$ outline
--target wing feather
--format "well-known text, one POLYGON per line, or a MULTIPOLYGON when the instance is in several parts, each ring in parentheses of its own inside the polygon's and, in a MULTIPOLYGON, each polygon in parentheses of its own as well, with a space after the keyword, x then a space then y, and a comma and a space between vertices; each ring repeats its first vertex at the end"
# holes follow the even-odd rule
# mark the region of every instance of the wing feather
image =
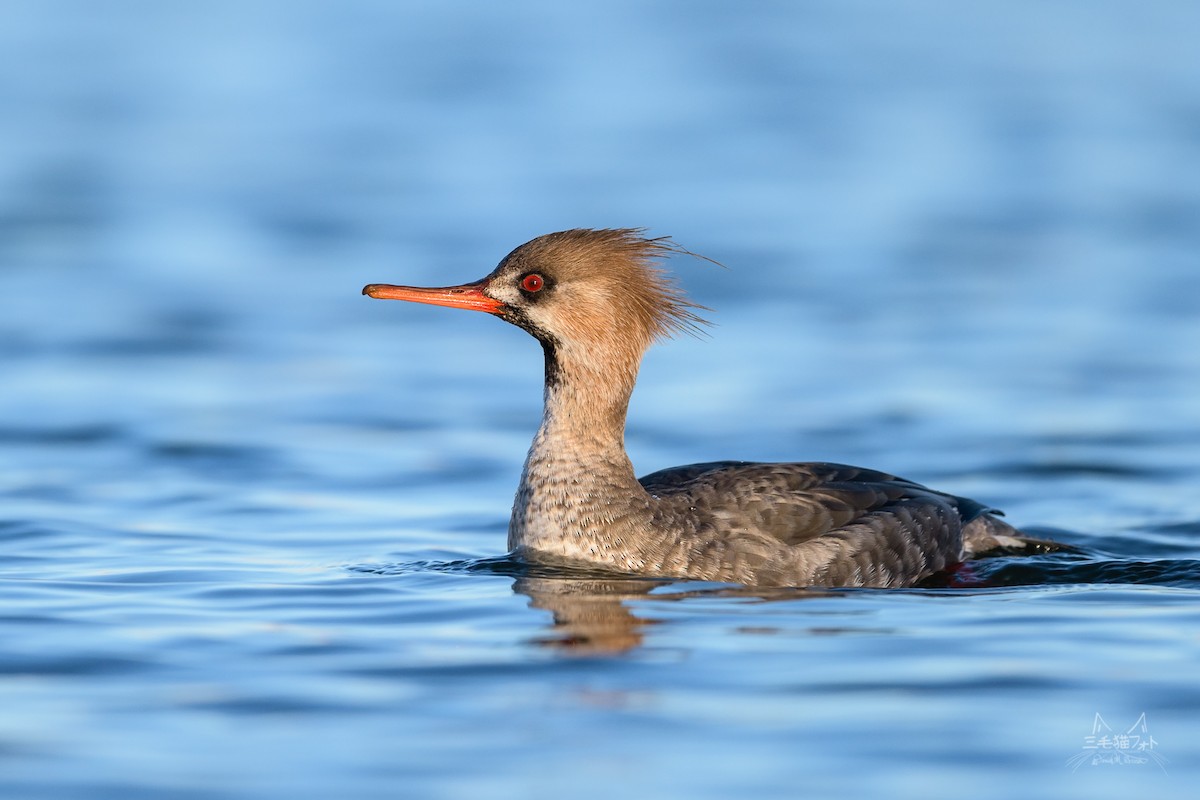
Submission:
POLYGON ((908 528, 925 509, 940 517, 974 518, 984 507, 882 472, 832 463, 796 463, 774 464, 725 461, 671 468, 645 476, 639 481, 648 492, 674 505, 686 504, 693 515, 725 529, 742 527, 764 533, 786 544, 798 544, 820 536, 867 524, 885 534, 888 527, 908 528))

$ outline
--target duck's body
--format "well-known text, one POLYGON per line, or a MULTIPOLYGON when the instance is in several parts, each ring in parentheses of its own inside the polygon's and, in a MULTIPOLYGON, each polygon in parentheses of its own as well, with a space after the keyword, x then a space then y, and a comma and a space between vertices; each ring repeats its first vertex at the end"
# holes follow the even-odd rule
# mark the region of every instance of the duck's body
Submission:
POLYGON ((1021 544, 1020 535, 983 505, 875 471, 824 463, 755 464, 727 461, 668 469, 637 479, 624 447, 625 415, 643 353, 654 339, 699 323, 690 305, 654 266, 655 259, 679 250, 665 240, 646 240, 635 230, 572 230, 540 237, 513 251, 489 276, 474 284, 438 290, 373 284, 363 290, 368 295, 488 311, 524 328, 542 342, 547 364, 543 420, 526 460, 509 525, 508 547, 526 560, 582 563, 625 573, 721 581, 763 586, 905 586, 944 570, 980 551, 1021 544))

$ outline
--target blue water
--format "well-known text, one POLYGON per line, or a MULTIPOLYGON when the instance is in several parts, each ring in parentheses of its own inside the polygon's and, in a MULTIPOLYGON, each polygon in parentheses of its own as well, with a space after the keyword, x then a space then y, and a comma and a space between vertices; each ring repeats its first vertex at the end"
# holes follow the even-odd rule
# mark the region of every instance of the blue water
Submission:
POLYGON ((1200 73, 1195 2, 606 3, 7 2, 0 13, 0 798, 267 798, 1192 797, 1200 774, 1200 73), (893 591, 777 592, 525 570, 503 558, 507 509, 540 408, 541 352, 524 333, 483 315, 365 300, 365 282, 450 283, 482 277, 510 248, 540 233, 573 227, 645 226, 729 267, 680 258, 671 266, 717 324, 706 338, 677 340, 650 352, 632 408, 627 445, 640 472, 711 459, 846 461, 897 473, 1004 508, 1013 523, 1072 543, 1081 553, 975 565, 976 584, 893 591))

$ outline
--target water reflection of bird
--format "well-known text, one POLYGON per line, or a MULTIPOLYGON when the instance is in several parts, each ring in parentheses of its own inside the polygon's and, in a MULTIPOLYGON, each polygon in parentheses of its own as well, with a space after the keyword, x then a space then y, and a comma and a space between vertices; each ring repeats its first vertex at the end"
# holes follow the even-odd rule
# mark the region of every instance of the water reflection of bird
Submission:
MULTIPOLYGON (((669 581, 641 578, 619 578, 579 577, 569 570, 561 570, 553 577, 528 574, 514 580, 513 590, 528 597, 531 607, 552 612, 553 622, 546 633, 533 640, 538 645, 570 654, 586 656, 624 652, 641 646, 646 634, 658 621, 646 604, 672 602, 703 598, 718 599, 734 598, 746 602, 796 601, 831 596, 834 590, 769 587, 719 586, 692 584, 666 592, 656 591, 669 585, 669 581)), ((861 625, 839 627, 826 617, 821 628, 805 627, 804 632, 814 635, 835 635, 840 633, 891 632, 880 628, 868 628, 861 625)), ((768 626, 737 626, 738 632, 762 635, 776 633, 778 629, 768 626)))
POLYGON ((671 468, 637 479, 623 445, 627 408, 645 349, 659 337, 694 329, 701 323, 697 310, 655 264, 667 254, 686 252, 667 239, 645 239, 637 229, 564 231, 536 238, 510 253, 489 276, 473 283, 443 289, 371 284, 362 291, 369 296, 485 311, 523 328, 541 342, 545 356, 544 415, 524 466, 509 526, 508 546, 526 561, 580 563, 630 574, 726 581, 758 586, 908 586, 985 551, 1043 549, 1050 544, 1024 538, 984 505, 876 471, 829 463, 752 463, 724 461, 671 468))

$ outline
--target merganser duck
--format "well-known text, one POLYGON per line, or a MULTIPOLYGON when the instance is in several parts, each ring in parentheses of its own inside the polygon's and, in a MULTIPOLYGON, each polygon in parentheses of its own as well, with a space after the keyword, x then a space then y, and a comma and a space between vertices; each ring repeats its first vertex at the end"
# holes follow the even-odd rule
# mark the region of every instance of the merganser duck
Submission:
POLYGON ((1024 551, 1054 544, 1026 538, 985 505, 878 471, 830 463, 757 463, 722 461, 669 468, 637 479, 623 443, 628 405, 644 353, 658 338, 696 330, 705 321, 658 264, 671 254, 690 253, 666 238, 646 238, 641 229, 574 229, 541 236, 513 250, 483 280, 439 289, 371 283, 362 292, 370 296, 488 312, 527 331, 541 343, 545 358, 544 413, 524 465, 509 524, 508 546, 515 557, 529 562, 571 564, 627 574, 738 583, 750 586, 899 587, 913 585, 981 553, 1005 548, 1024 551))

